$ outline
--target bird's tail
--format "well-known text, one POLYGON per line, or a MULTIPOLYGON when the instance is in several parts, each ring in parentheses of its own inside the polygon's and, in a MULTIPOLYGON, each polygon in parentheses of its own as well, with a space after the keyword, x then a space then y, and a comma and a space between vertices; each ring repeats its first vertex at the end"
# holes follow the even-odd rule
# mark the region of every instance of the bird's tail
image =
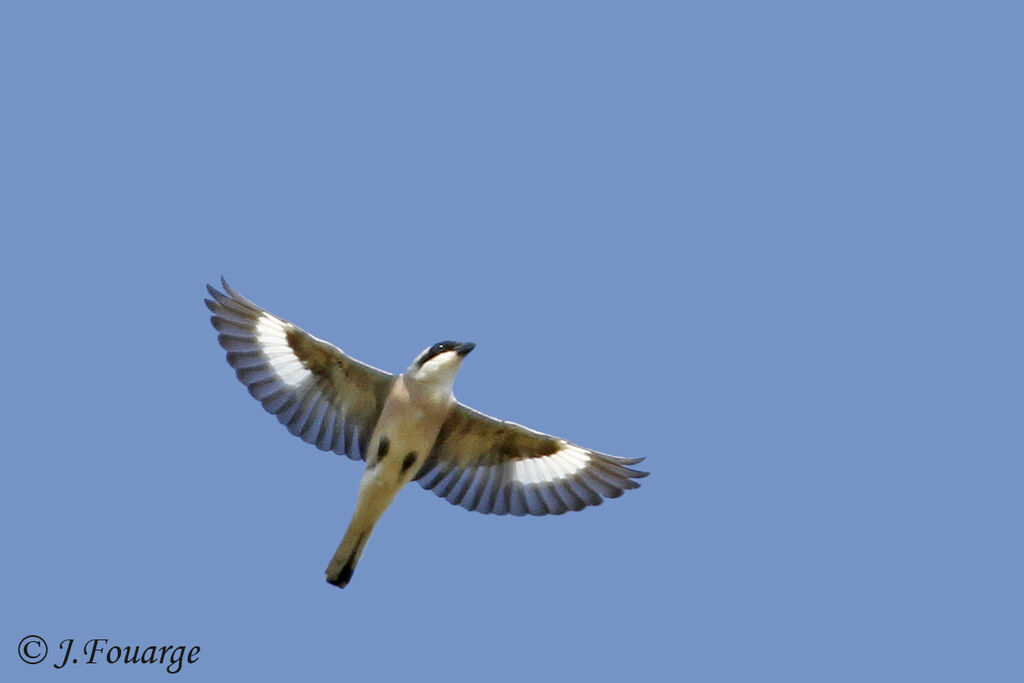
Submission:
POLYGON ((368 520, 362 520, 356 517, 352 521, 329 564, 326 571, 326 577, 328 582, 340 588, 344 588, 350 581, 356 566, 363 552, 366 543, 375 525, 376 519, 368 520))
POLYGON ((342 589, 347 585, 362 554, 366 543, 380 518, 393 501, 397 492, 401 487, 401 482, 381 481, 381 467, 368 468, 362 478, 354 512, 346 532, 326 570, 326 577, 328 582, 342 589))

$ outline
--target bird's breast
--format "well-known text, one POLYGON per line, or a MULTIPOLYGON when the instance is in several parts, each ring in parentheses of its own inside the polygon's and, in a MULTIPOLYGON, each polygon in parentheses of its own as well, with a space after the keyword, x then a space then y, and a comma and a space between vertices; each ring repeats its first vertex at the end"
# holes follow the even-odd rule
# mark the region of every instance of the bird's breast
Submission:
POLYGON ((414 400, 402 386, 397 386, 398 391, 393 391, 383 409, 374 431, 368 456, 366 476, 368 485, 401 485, 412 479, 431 452, 439 431, 450 410, 451 401, 414 400))

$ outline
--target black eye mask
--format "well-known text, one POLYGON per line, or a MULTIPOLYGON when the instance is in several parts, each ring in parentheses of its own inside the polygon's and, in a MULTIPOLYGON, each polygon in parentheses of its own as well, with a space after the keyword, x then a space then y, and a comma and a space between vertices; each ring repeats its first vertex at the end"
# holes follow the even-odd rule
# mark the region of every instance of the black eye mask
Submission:
POLYGON ((449 351, 455 350, 460 346, 460 342, 450 341, 442 341, 431 346, 423 355, 417 363, 417 367, 422 367, 427 361, 440 354, 449 351))

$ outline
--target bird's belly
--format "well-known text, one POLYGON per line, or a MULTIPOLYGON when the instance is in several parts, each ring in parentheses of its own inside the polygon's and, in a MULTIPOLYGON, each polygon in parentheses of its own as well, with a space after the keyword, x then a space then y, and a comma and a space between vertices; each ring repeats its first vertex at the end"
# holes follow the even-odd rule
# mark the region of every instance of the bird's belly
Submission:
POLYGON ((399 429, 383 429, 370 441, 373 445, 364 476, 367 485, 387 487, 404 485, 414 477, 431 450, 439 428, 409 429, 410 425, 404 423, 399 429))

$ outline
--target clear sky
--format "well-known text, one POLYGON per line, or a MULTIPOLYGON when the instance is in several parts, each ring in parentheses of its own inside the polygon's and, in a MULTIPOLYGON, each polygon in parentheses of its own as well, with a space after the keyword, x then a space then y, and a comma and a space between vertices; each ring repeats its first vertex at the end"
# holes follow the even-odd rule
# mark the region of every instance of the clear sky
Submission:
POLYGON ((1022 271, 1021 18, 1011 3, 683 3, 495 3, 20 2, 0 8, 3 354, 2 679, 164 680, 160 665, 60 664, 62 639, 108 638, 108 646, 200 645, 199 660, 184 667, 189 680, 712 681, 1022 681, 1022 271), (339 592, 322 575, 349 519, 362 467, 296 440, 249 397, 226 364, 203 305, 204 285, 224 275, 245 296, 376 367, 399 372, 425 347, 444 338, 477 342, 454 387, 468 405, 621 457, 646 457, 643 487, 603 506, 558 517, 517 519, 468 513, 411 484, 382 519, 350 586, 339 592), (45 638, 49 657, 34 669, 16 656, 23 636, 45 638))

